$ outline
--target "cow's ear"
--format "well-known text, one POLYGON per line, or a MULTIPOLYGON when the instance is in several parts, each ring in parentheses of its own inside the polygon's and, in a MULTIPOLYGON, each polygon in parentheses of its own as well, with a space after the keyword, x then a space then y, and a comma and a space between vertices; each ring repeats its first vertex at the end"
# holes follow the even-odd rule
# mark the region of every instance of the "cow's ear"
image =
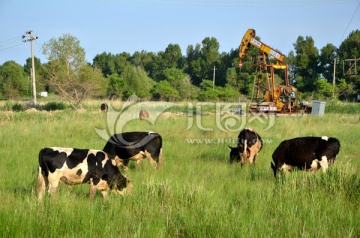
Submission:
POLYGON ((228 146, 231 150, 235 149, 235 147, 228 146))

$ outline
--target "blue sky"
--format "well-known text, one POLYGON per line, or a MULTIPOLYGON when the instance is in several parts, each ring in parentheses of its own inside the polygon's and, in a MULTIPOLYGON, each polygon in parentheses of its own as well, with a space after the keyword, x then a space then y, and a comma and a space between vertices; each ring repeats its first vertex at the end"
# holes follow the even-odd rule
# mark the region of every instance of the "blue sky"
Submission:
POLYGON ((41 50, 41 46, 52 38, 58 38, 66 33, 76 37, 80 42, 80 46, 85 49, 87 61, 91 63, 95 55, 103 52, 120 53, 125 51, 131 54, 137 51, 157 52, 162 51, 170 44, 179 44, 184 56, 188 46, 200 43, 206 37, 215 37, 220 45, 220 52, 227 52, 238 47, 242 37, 248 28, 253 28, 262 41, 287 55, 292 50, 298 36, 310 36, 315 40, 315 45, 319 50, 329 42, 338 47, 351 31, 360 29, 360 0, 229 0, 157 0, 153 1, 135 0, 63 0, 59 1, 41 0, 0 0, 0 64, 12 60, 22 65, 30 55, 30 44, 21 42, 21 36, 30 29, 40 38, 34 42, 35 56, 41 59, 42 63, 48 62, 41 50))

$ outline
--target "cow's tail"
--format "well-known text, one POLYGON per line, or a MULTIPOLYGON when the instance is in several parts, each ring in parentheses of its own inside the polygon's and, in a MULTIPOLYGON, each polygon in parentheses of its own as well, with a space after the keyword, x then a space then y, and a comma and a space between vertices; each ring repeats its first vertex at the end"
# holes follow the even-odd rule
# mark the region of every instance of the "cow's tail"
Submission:
POLYGON ((44 169, 45 169, 42 159, 42 151, 45 149, 42 149, 39 153, 39 171, 37 180, 38 190, 38 200, 41 201, 45 193, 47 182, 47 178, 46 178, 44 169))
POLYGON ((273 162, 271 162, 271 167, 273 171, 274 176, 276 179, 276 176, 277 168, 273 162))
POLYGON ((163 159, 162 148, 163 142, 162 144, 162 139, 161 135, 157 134, 157 138, 158 142, 159 151, 157 151, 158 156, 157 163, 157 169, 160 169, 162 167, 163 159))

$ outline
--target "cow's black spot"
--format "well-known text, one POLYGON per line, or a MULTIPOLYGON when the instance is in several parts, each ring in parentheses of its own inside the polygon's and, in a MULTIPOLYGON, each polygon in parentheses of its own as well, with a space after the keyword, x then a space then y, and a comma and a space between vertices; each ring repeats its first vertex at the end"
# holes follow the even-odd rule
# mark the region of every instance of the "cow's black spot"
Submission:
POLYGON ((70 155, 68 157, 66 161, 67 165, 69 168, 70 169, 75 168, 78 164, 82 163, 85 158, 87 157, 89 149, 74 149, 70 155))
POLYGON ((80 176, 82 174, 82 170, 80 169, 79 169, 76 174, 78 176, 80 176))

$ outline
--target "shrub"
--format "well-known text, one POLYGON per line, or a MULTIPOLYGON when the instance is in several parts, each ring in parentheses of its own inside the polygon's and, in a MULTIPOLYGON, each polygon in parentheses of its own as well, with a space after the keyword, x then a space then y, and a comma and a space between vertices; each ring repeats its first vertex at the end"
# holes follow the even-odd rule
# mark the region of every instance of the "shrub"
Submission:
POLYGON ((62 110, 66 109, 66 107, 65 103, 61 102, 50 102, 41 107, 42 110, 51 111, 58 110, 62 110))
POLYGON ((5 105, 2 107, 2 110, 8 111, 12 110, 12 108, 14 104, 14 103, 10 101, 6 101, 5 105))
POLYGON ((18 111, 16 112, 20 111, 24 111, 25 109, 23 105, 19 103, 14 103, 16 104, 12 105, 11 109, 14 111, 18 111))

